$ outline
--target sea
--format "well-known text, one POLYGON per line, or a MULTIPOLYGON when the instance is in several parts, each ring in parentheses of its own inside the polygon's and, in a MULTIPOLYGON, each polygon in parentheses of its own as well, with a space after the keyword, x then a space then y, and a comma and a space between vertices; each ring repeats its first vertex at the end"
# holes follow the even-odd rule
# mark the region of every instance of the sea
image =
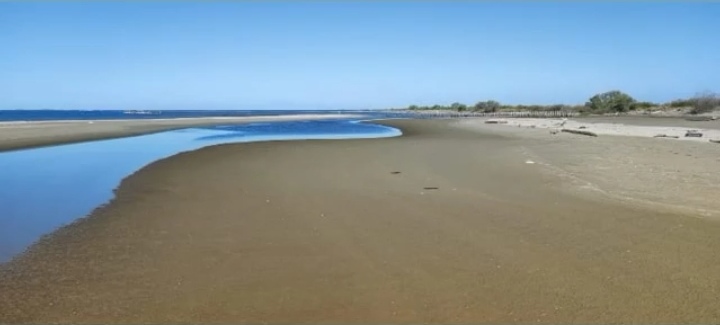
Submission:
POLYGON ((375 117, 402 117, 411 113, 395 111, 361 110, 0 110, 0 121, 40 121, 63 120, 114 120, 137 119, 157 119, 180 118, 215 117, 271 116, 285 115, 335 114, 357 114, 375 117))
POLYGON ((402 113, 371 111, 206 111, 94 111, 19 110, 15 111, 0 111, 0 124, 24 121, 174 118, 246 116, 274 116, 290 114, 332 114, 334 119, 279 121, 268 121, 239 124, 223 124, 222 120, 218 120, 218 125, 188 128, 137 136, 59 145, 37 148, 0 152, 0 263, 6 262, 24 251, 44 235, 51 233, 56 229, 88 215, 96 208, 112 200, 115 189, 123 179, 150 163, 179 153, 219 144, 264 141, 326 139, 344 139, 392 137, 402 135, 400 130, 366 121, 371 119, 407 117, 402 113), (337 114, 348 114, 347 118, 337 118, 337 114))

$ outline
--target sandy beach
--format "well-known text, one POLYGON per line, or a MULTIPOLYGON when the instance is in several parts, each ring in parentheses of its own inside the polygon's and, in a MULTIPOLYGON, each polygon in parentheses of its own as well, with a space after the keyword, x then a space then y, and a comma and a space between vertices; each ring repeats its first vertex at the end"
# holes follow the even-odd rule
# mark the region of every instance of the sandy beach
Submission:
POLYGON ((720 190, 720 144, 708 142, 720 138, 720 121, 692 122, 679 119, 626 117, 616 118, 596 118, 568 119, 561 128, 561 119, 507 119, 508 124, 486 124, 487 119, 467 119, 456 122, 455 126, 471 130, 490 132, 524 139, 528 142, 520 147, 529 160, 544 167, 545 171, 565 180, 567 190, 574 194, 609 197, 629 203, 707 217, 720 218, 720 203, 715 196, 720 190), (593 137, 557 132, 562 129, 584 130, 595 133, 599 137, 593 137), (697 130, 703 133, 702 138, 684 137, 686 130, 697 130), (655 138, 656 134, 664 134, 678 138, 655 138))
POLYGON ((297 115, 267 116, 225 117, 154 119, 108 120, 39 121, 23 122, 0 122, 0 152, 10 150, 95 140, 131 136, 182 128, 223 124, 234 124, 267 121, 281 121, 313 119, 352 118, 352 115, 310 114, 297 115))
POLYGON ((385 139, 290 141, 221 145, 181 154, 153 163, 122 181, 114 200, 89 216, 46 237, 9 263, 0 265, 0 323, 534 323, 716 323, 720 321, 720 222, 717 218, 720 145, 658 138, 550 134, 547 129, 487 125, 477 120, 395 120, 382 123, 401 128, 405 136, 385 139))
POLYGON ((720 141, 720 120, 704 121, 687 121, 680 118, 616 117, 591 117, 587 118, 558 119, 540 118, 480 119, 474 119, 466 125, 482 123, 492 119, 501 125, 519 127, 549 129, 557 131, 566 130, 581 130, 591 132, 597 135, 606 135, 640 137, 662 137, 685 141, 706 142, 710 140, 720 141), (703 135, 700 137, 686 137, 688 131, 698 132, 703 135))

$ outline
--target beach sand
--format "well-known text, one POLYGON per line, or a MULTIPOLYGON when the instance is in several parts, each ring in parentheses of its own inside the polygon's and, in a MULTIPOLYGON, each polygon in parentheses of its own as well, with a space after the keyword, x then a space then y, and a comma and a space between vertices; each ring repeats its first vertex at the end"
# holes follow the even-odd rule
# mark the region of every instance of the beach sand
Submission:
POLYGON ((568 191, 576 194, 601 195, 635 204, 649 205, 656 208, 720 219, 720 202, 717 198, 720 191, 720 144, 710 143, 707 138, 720 138, 720 121, 692 122, 679 119, 622 117, 618 118, 591 118, 573 119, 566 121, 564 128, 579 130, 579 126, 585 126, 583 130, 597 133, 598 138, 559 132, 552 135, 547 129, 558 130, 555 126, 563 121, 559 119, 508 119, 508 124, 485 124, 486 119, 470 119, 460 120, 453 125, 466 129, 495 133, 525 139, 526 143, 520 146, 530 160, 544 167, 545 171, 555 174, 564 179, 568 191), (683 136, 687 129, 702 130, 704 138, 692 138, 683 136), (679 138, 653 138, 656 133, 679 136, 679 138))
POLYGON ((307 114, 301 115, 263 116, 229 117, 181 118, 165 119, 98 120, 46 121, 16 122, 0 122, 0 152, 11 150, 103 139, 131 136, 182 128, 223 124, 234 124, 267 121, 281 121, 314 119, 353 118, 353 115, 307 114))
MULTIPOLYGON (((595 117, 566 119, 536 118, 524 118, 494 119, 498 121, 502 121, 504 126, 525 127, 559 130, 565 129, 589 131, 597 135, 606 135, 640 137, 654 137, 662 135, 667 138, 671 137, 677 140, 685 141, 704 142, 711 140, 720 141, 720 120, 704 121, 689 121, 678 118, 664 118, 630 117, 624 116, 622 117, 595 117), (685 137, 687 131, 694 131, 702 133, 702 137, 685 137)), ((480 118, 467 120, 466 125, 479 124, 492 119, 480 118)))
MULTIPOLYGON (((27 252, 0 267, 0 322, 17 323, 462 323, 550 322, 555 323, 717 323, 720 319, 720 222, 690 209, 672 209, 620 199, 611 194, 616 186, 654 181, 634 177, 631 170, 602 170, 604 166, 626 156, 646 163, 671 157, 665 165, 698 162, 676 176, 692 180, 691 173, 717 167, 717 147, 675 146, 661 149, 635 150, 649 142, 630 143, 627 137, 550 136, 547 130, 460 125, 454 120, 397 121, 383 122, 403 129, 405 136, 385 139, 291 141, 220 145, 178 155, 151 164, 123 181, 111 203, 96 210, 92 215, 43 238, 27 252), (595 176, 604 174, 606 179, 624 177, 624 182, 596 184, 595 176), (597 191, 587 184, 609 187, 597 191)), ((694 180, 698 187, 713 185, 694 180)))

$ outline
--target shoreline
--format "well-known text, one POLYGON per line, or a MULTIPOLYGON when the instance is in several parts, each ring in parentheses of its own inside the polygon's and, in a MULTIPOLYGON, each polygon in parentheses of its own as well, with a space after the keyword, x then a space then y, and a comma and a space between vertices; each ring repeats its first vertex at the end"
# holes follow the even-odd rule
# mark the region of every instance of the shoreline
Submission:
POLYGON ((189 129, 173 132, 165 131, 161 134, 135 136, 112 140, 96 141, 72 145, 48 147, 40 150, 7 152, 0 163, 4 168, 4 175, 0 175, 0 182, 7 185, 0 192, 0 225, 0 264, 7 261, 21 252, 41 236, 90 214, 95 208, 108 203, 114 197, 113 193, 125 178, 157 160, 173 156, 178 153, 197 150, 203 147, 224 143, 266 141, 289 141, 315 139, 371 138, 400 135, 398 130, 374 124, 355 127, 351 125, 367 121, 349 118, 338 120, 325 119, 323 123, 306 121, 276 126, 273 122, 264 122, 253 125, 230 126, 215 130, 189 129), (53 198, 37 206, 39 201, 32 197, 53 198), (49 180, 35 175, 57 174, 49 180), (35 161, 54 161, 50 164, 35 165, 35 161), (233 132, 242 132, 242 137, 232 137, 233 132), (59 205, 54 209, 41 208, 46 205, 50 206, 59 205), (72 195, 71 192, 84 192, 86 195, 72 195), (82 162, 84 169, 71 162, 82 162), (313 131, 315 126, 328 131, 313 131), (54 216, 45 221, 47 213, 54 216), (346 127, 353 132, 341 132, 346 127), (303 135, 302 129, 312 132, 303 135), (11 229, 24 229, 18 233, 11 229), (332 131, 333 125, 338 132, 332 131), (247 127, 249 132, 243 131, 247 127))
POLYGON ((247 323, 330 322, 397 323, 442 322, 448 323, 509 322, 583 323, 588 322, 716 322, 720 267, 712 263, 720 245, 720 224, 713 220, 615 202, 592 196, 569 194, 583 188, 559 175, 545 172, 544 162, 567 169, 577 162, 565 157, 577 143, 599 148, 610 161, 627 152, 605 152, 606 146, 630 144, 628 151, 643 155, 633 146, 647 144, 647 138, 628 141, 615 137, 555 137, 543 130, 519 128, 467 129, 456 127, 457 120, 396 120, 377 123, 401 129, 404 136, 379 139, 262 142, 211 146, 158 160, 122 180, 114 199, 91 214, 41 239, 30 250, 0 267, 0 322, 67 323, 247 323))
POLYGON ((238 124, 271 121, 315 120, 330 119, 357 118, 361 115, 309 114, 300 114, 296 115, 262 116, 227 117, 180 118, 160 119, 91 120, 22 121, 0 122, 0 152, 19 150, 66 144, 90 141, 136 136, 185 128, 226 124, 238 124))

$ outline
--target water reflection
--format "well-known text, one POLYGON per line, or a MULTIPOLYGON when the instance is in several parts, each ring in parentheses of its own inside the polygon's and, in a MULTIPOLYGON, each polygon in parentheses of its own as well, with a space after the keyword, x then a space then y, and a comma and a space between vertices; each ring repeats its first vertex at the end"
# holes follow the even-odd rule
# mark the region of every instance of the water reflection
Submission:
POLYGON ((182 152, 222 143, 300 139, 329 139, 386 137, 401 135, 399 130, 374 124, 343 120, 270 122, 186 129, 141 136, 81 143, 0 153, 0 262, 7 260, 24 249, 42 235, 89 213, 96 207, 111 199, 113 190, 123 178, 153 161, 182 152))

